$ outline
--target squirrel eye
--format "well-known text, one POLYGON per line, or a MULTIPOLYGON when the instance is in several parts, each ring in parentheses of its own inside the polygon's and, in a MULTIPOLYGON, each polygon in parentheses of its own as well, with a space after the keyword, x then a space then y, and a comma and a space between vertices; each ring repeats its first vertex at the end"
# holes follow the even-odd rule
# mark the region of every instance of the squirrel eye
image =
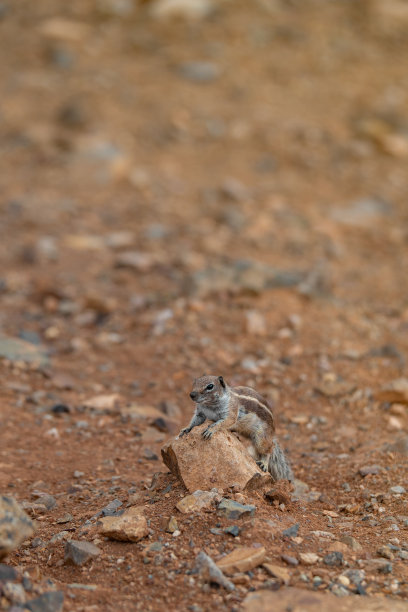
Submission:
POLYGON ((206 390, 209 391, 213 389, 214 388, 214 384, 213 383, 209 383, 211 384, 207 385, 206 390))

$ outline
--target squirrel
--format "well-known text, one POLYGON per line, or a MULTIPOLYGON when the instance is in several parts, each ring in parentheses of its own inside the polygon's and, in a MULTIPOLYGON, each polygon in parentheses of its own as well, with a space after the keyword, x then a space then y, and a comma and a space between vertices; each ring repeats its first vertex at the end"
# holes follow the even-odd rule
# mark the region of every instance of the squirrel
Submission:
POLYGON ((265 472, 269 471, 275 480, 282 479, 293 480, 293 474, 290 466, 275 436, 275 423, 271 406, 265 398, 252 388, 243 386, 231 387, 226 383, 222 376, 203 376, 194 380, 193 388, 189 395, 196 404, 196 409, 189 426, 181 430, 178 437, 188 434, 193 428, 202 424, 208 419, 213 421, 202 433, 203 439, 209 439, 219 430, 226 429, 243 435, 251 440, 256 456, 256 463, 265 472))

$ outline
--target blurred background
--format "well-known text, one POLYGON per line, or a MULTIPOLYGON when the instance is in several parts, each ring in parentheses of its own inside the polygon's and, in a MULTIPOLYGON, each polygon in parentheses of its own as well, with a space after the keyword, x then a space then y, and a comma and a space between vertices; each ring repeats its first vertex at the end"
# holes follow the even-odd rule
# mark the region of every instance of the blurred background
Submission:
POLYGON ((408 324, 407 279, 408 93, 408 2, 404 0, 149 0, 44 0, 40 2, 3 0, 0 4, 0 212, 1 260, 0 325, 2 332, 46 345, 68 367, 76 368, 84 358, 93 378, 111 373, 111 382, 132 384, 135 368, 143 368, 146 386, 159 377, 164 388, 208 368, 267 381, 273 359, 289 360, 308 351, 296 336, 303 323, 304 341, 311 351, 343 350, 353 355, 387 339, 391 332, 403 338, 408 324))

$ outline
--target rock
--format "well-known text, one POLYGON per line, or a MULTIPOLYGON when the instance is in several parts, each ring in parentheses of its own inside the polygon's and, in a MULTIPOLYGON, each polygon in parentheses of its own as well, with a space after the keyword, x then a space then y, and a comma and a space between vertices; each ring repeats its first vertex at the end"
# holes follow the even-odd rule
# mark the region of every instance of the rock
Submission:
POLYGON ((352 583, 355 585, 359 585, 365 578, 365 574, 364 570, 363 570, 350 569, 343 572, 343 575, 347 577, 350 581, 352 583))
POLYGON ((214 12, 215 8, 212 0, 155 0, 151 6, 150 12, 151 16, 158 19, 177 18, 191 19, 196 20, 205 18, 209 16, 214 12))
POLYGON ((120 499, 114 499, 105 506, 99 513, 103 516, 112 516, 116 514, 118 510, 123 504, 120 499))
POLYGON ((2 587, 3 595, 13 604, 17 605, 25 603, 27 598, 24 588, 22 584, 10 582, 6 582, 2 587))
POLYGON ((65 552, 64 559, 65 563, 74 564, 72 565, 81 566, 94 559, 97 558, 102 551, 98 547, 93 544, 88 542, 82 541, 71 540, 66 543, 65 548, 65 552))
POLYGON ((391 563, 387 559, 383 558, 377 558, 366 561, 366 565, 367 569, 373 571, 377 571, 380 573, 387 574, 392 573, 393 567, 391 563))
POLYGON ((234 484, 239 485, 243 490, 253 477, 257 473, 264 477, 269 478, 258 467, 243 445, 230 431, 219 431, 209 440, 203 440, 202 435, 208 424, 194 428, 188 435, 181 438, 171 440, 161 449, 162 457, 165 464, 173 474, 179 478, 190 493, 197 490, 226 489, 234 484))
POLYGON ((25 608, 28 608, 32 612, 61 612, 63 608, 64 598, 64 594, 60 591, 52 591, 43 594, 36 598, 29 601, 25 603, 25 608))
POLYGON ((252 505, 245 505, 229 499, 223 498, 219 504, 217 508, 218 512, 228 519, 233 520, 247 516, 254 516, 256 510, 256 506, 252 505))
POLYGON ((340 598, 331 593, 314 592, 309 590, 288 587, 277 591, 261 589, 247 595, 242 605, 243 612, 286 612, 290 610, 294 612, 333 612, 349 612, 352 608, 353 612, 380 612, 391 609, 395 612, 407 612, 408 604, 402 601, 375 596, 371 597, 354 597, 352 602, 347 598, 340 598))
POLYGON ((115 393, 116 394, 108 394, 95 396, 89 399, 84 402, 84 407, 92 410, 101 411, 116 411, 118 408, 122 399, 120 395, 115 393))
POLYGON ((320 559, 320 558, 316 553, 310 552, 305 552, 307 553, 300 552, 299 554, 299 558, 302 564, 305 565, 313 565, 317 563, 320 559))
POLYGON ((315 390, 321 394, 327 397, 340 397, 344 395, 352 393, 355 390, 356 386, 354 383, 349 383, 345 381, 336 379, 331 381, 331 379, 324 381, 315 387, 315 390))
POLYGON ((284 553, 282 554, 281 555, 281 559, 286 563, 289 565, 293 566, 297 566, 299 563, 299 561, 294 557, 285 553, 284 553))
POLYGON ((151 270, 155 264, 155 260, 151 254, 135 251, 126 251, 118 254, 115 261, 115 266, 119 268, 128 268, 134 270, 138 272, 147 272, 151 270))
POLYGON ((34 524, 32 521, 13 498, 2 495, 0 497, 0 560, 4 558, 9 553, 18 548, 23 541, 32 536, 35 530, 34 524))
POLYGON ((279 566, 269 563, 263 563, 263 566, 270 575, 279 579, 283 584, 288 585, 291 577, 291 573, 285 567, 279 566))
POLYGON ((390 548, 389 547, 384 545, 385 546, 381 546, 377 551, 377 554, 381 557, 391 560, 394 559, 394 555, 390 548))
POLYGON ((349 535, 345 535, 340 537, 340 541, 350 547, 353 551, 357 552, 363 550, 363 548, 357 540, 353 537, 349 535))
POLYGON ((139 421, 148 425, 152 425, 160 431, 168 432, 174 435, 179 431, 180 427, 178 420, 171 416, 163 413, 155 407, 150 406, 138 405, 132 404, 132 405, 121 408, 120 413, 123 418, 132 421, 139 421))
POLYGON ((232 526, 227 527, 224 529, 224 533, 229 534, 235 537, 237 537, 240 533, 240 529, 238 526, 234 525, 232 526))
POLYGON ((185 62, 179 66, 179 72, 187 80, 198 83, 207 83, 216 79, 220 75, 220 70, 218 66, 211 62, 201 61, 203 62, 185 62))
POLYGON ((345 225, 363 228, 369 227, 383 218, 390 215, 392 211, 392 208, 390 204, 378 198, 365 198, 354 202, 347 206, 343 206, 334 208, 331 213, 331 218, 345 225))
POLYGON ((283 531, 282 534, 283 536, 288 537, 296 537, 298 534, 299 529, 300 525, 299 523, 296 523, 283 531))
POLYGON ((406 493, 406 489, 404 487, 400 486, 394 486, 390 488, 390 492, 394 494, 402 494, 406 493))
POLYGON ((33 497, 37 500, 38 503, 43 504, 46 508, 47 510, 51 510, 55 508, 57 506, 57 502, 56 498, 52 495, 38 491, 34 491, 33 493, 33 497))
POLYGON ((208 508, 212 506, 214 502, 221 500, 221 495, 216 491, 205 491, 197 490, 192 494, 185 497, 176 504, 176 508, 181 512, 185 514, 187 513, 199 511, 204 508, 208 508))
POLYGON ((18 575, 16 570, 14 567, 1 563, 0 564, 0 581, 2 582, 9 581, 17 579, 18 575))
POLYGON ((45 20, 40 26, 40 33, 45 37, 49 39, 58 40, 69 42, 79 42, 86 38, 88 38, 90 33, 90 29, 88 25, 84 23, 60 17, 53 17, 45 20))
POLYGON ((344 562, 342 553, 337 551, 334 551, 329 553, 324 556, 323 561, 326 565, 330 566, 334 566, 338 567, 342 566, 344 562))
POLYGON ((360 476, 364 477, 368 475, 376 475, 380 473, 383 469, 381 466, 377 465, 368 465, 362 467, 358 469, 360 476))
POLYGON ((408 436, 400 437, 397 441, 392 444, 386 444, 385 446, 385 450, 392 452, 398 453, 403 455, 408 456, 408 436))
POLYGON ((219 585, 229 591, 233 591, 235 588, 232 582, 229 581, 224 575, 222 571, 207 554, 202 551, 197 554, 195 567, 202 582, 209 583, 214 583, 219 585))
POLYGON ((256 547, 241 547, 237 548, 217 562, 217 567, 227 574, 232 574, 238 572, 244 572, 249 571, 262 564, 266 555, 266 551, 264 547, 254 548, 256 547))
POLYGON ((56 523, 59 524, 63 524, 71 522, 73 520, 73 516, 69 513, 65 513, 64 515, 56 519, 56 523))
POLYGON ((100 533, 114 540, 136 542, 148 535, 149 532, 146 519, 143 513, 143 507, 131 507, 125 511, 121 516, 107 516, 101 519, 102 526, 100 533))
POLYGON ((383 386, 375 395, 375 400, 382 402, 394 403, 403 404, 408 404, 408 378, 400 378, 392 381, 383 386))
POLYGON ((174 533, 174 532, 178 531, 178 526, 177 521, 174 516, 172 516, 169 521, 167 526, 166 531, 170 533, 174 533))
POLYGON ((265 336, 267 332, 266 320, 263 314, 259 312, 254 310, 250 310, 245 313, 246 319, 246 330, 249 335, 265 336))
POLYGON ((10 337, 0 334, 0 356, 12 362, 22 362, 36 365, 39 367, 45 367, 49 365, 49 361, 47 353, 42 347, 20 339, 10 337))

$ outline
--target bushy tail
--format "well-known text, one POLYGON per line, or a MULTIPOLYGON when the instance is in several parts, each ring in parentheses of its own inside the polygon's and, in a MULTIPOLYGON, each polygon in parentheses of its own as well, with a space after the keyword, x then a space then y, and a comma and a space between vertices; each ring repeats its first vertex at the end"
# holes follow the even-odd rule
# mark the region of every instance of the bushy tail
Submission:
POLYGON ((275 480, 285 479, 290 481, 294 480, 293 472, 278 442, 275 437, 272 452, 270 456, 269 463, 269 471, 275 480))

